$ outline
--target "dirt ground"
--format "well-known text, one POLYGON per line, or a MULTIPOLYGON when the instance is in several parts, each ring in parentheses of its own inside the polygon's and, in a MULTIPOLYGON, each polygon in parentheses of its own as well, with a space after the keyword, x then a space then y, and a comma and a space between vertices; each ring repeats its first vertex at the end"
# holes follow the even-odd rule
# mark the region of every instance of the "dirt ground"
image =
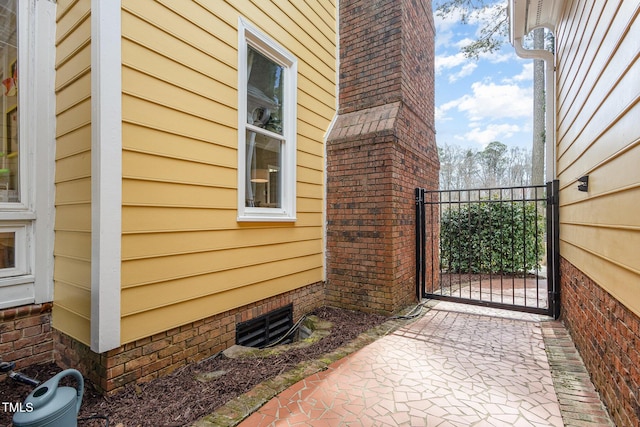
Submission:
MULTIPOLYGON (((183 367, 169 376, 139 385, 131 385, 124 391, 114 396, 107 397, 100 395, 88 380, 85 384, 85 391, 79 418, 87 418, 93 416, 108 417, 109 426, 113 427, 120 423, 125 427, 150 426, 157 427, 184 426, 212 412, 227 402, 248 391, 261 382, 293 368, 300 362, 317 358, 353 340, 361 333, 384 322, 386 318, 380 315, 323 307, 313 313, 321 319, 332 323, 331 334, 306 348, 293 349, 281 354, 258 359, 229 359, 222 355, 183 367), (195 379, 199 373, 225 371, 224 375, 212 381, 203 383, 195 379)), ((0 383, 0 402, 22 402, 31 391, 31 387, 6 379, 0 383)), ((21 372, 40 381, 46 381, 61 370, 54 363, 25 368, 21 372)), ((103 417, 79 422, 78 427, 95 427, 108 425, 103 417)), ((0 408, 0 426, 11 426, 12 414, 0 408)))

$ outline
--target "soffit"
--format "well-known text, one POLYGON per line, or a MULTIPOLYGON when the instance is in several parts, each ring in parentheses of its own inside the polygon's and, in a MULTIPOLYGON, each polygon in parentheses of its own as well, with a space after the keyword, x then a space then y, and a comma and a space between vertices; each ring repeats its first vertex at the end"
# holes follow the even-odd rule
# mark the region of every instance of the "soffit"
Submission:
POLYGON ((510 35, 512 40, 523 37, 531 31, 537 28, 544 27, 553 31, 559 19, 562 10, 563 0, 509 0, 510 26, 510 35))

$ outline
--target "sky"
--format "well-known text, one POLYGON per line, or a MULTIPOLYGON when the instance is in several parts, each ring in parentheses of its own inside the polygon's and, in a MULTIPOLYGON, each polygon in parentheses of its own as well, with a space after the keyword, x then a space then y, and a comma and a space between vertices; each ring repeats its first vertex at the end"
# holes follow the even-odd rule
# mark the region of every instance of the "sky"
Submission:
POLYGON ((457 17, 440 18, 436 14, 436 49, 435 53, 436 87, 436 139, 439 146, 446 144, 481 150, 491 141, 499 141, 511 147, 530 148, 532 143, 533 61, 518 58, 512 45, 507 41, 498 53, 482 54, 478 60, 466 59, 460 51, 460 46, 467 44, 471 40, 476 40, 482 16, 470 20, 468 24, 460 24, 457 17))

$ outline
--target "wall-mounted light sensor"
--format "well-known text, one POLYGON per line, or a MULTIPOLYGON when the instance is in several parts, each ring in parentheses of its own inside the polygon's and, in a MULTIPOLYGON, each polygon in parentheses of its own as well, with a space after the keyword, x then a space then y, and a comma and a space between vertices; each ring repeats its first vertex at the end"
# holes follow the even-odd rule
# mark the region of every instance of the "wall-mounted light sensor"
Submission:
POLYGON ((586 175, 579 178, 578 177, 578 182, 582 183, 578 185, 578 190, 583 192, 587 192, 588 190, 588 185, 589 177, 590 176, 586 175))

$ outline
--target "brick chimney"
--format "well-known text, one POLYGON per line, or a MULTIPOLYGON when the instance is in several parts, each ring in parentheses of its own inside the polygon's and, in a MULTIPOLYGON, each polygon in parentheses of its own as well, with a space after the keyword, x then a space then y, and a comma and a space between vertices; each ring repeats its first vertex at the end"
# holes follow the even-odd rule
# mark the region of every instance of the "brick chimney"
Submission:
POLYGON ((430 0, 340 0, 340 40, 339 115, 327 142, 327 302, 332 305, 371 312, 392 313, 416 300, 415 277, 415 217, 414 188, 438 189, 439 166, 434 127, 434 43, 435 31, 430 0))

